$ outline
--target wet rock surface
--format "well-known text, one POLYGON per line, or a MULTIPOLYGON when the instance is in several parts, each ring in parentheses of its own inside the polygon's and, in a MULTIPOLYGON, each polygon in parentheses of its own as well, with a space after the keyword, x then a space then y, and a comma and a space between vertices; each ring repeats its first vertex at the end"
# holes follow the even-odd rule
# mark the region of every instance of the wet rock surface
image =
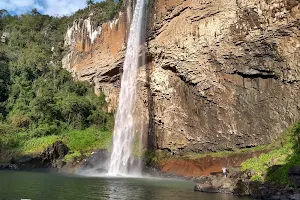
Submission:
POLYGON ((108 163, 110 156, 109 152, 105 149, 99 149, 92 152, 91 155, 83 159, 81 164, 79 166, 79 171, 82 171, 86 173, 92 173, 103 174, 107 173, 108 165, 110 163, 108 163))

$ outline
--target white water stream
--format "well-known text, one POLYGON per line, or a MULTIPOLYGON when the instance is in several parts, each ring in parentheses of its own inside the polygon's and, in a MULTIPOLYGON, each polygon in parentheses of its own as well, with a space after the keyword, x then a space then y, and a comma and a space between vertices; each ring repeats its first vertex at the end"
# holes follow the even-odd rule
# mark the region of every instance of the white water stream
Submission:
POLYGON ((130 30, 127 46, 125 60, 123 68, 123 73, 121 81, 121 89, 119 99, 119 104, 114 127, 113 150, 111 156, 108 172, 109 175, 113 176, 120 175, 124 176, 128 175, 139 174, 141 173, 141 168, 133 166, 133 143, 135 132, 135 124, 133 114, 135 103, 136 85, 137 67, 138 69, 141 40, 142 35, 144 32, 142 29, 143 21, 143 17, 145 4, 145 0, 137 0, 131 25, 130 30))

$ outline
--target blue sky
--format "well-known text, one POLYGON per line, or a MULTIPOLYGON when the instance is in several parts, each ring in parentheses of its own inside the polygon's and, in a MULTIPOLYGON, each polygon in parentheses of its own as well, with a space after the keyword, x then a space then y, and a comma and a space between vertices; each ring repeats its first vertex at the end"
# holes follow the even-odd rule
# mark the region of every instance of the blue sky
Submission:
MULTIPOLYGON (((40 13, 54 16, 58 16, 69 15, 82 8, 86 7, 86 0, 0 0, 0 10, 2 9, 6 9, 9 13, 13 15, 17 14, 17 15, 29 12, 34 8, 37 8, 40 13)), ((96 0, 93 2, 99 2, 103 0, 101 0, 96 0)))

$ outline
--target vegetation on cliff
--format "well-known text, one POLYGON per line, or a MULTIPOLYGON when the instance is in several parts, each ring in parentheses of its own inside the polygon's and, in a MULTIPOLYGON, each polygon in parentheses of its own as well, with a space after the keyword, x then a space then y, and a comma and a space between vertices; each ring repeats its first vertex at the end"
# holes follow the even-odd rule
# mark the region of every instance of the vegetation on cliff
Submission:
MULTIPOLYGON (((84 14, 90 9, 86 8, 77 12, 73 16, 58 18, 40 14, 35 9, 30 13, 19 16, 10 16, 4 9, 0 13, 0 36, 2 36, 0 46, 0 155, 0 160, 12 154, 35 153, 57 140, 64 140, 73 152, 86 150, 99 147, 105 147, 104 143, 110 141, 113 119, 113 115, 106 112, 105 96, 102 94, 98 97, 94 95, 92 87, 87 83, 74 81, 69 72, 61 68, 61 61, 64 50, 64 36, 68 22, 80 16, 85 18, 84 14)), ((97 15, 93 15, 98 22, 111 18, 120 6, 119 2, 108 1, 91 5, 97 15)))
POLYGON ((290 180, 288 174, 290 168, 294 166, 300 166, 300 156, 299 158, 300 152, 299 144, 300 126, 300 121, 290 127, 282 134, 281 138, 279 138, 272 144, 268 147, 274 149, 268 153, 263 154, 258 157, 252 158, 246 161, 242 165, 242 169, 244 170, 248 169, 253 171, 252 180, 257 181, 264 181, 282 184, 290 184, 290 180))
POLYGON ((118 13, 123 5, 123 1, 121 0, 116 1, 112 0, 107 0, 109 1, 102 1, 98 3, 89 3, 89 6, 83 9, 78 10, 74 15, 70 16, 68 22, 71 23, 75 20, 81 19, 85 19, 89 17, 91 17, 91 21, 93 26, 98 26, 102 24, 104 22, 108 20, 112 20, 118 13))

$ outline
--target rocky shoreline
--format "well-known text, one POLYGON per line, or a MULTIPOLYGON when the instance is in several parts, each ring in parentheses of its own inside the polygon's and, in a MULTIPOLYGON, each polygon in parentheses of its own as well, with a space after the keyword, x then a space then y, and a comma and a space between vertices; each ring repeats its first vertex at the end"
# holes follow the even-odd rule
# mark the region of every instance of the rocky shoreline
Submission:
POLYGON ((199 192, 214 193, 225 193, 232 194, 238 196, 248 196, 254 199, 261 199, 284 200, 300 200, 300 187, 299 182, 294 180, 299 180, 300 176, 300 167, 294 167, 290 169, 289 177, 294 185, 294 187, 274 184, 266 182, 252 181, 251 178, 253 174, 251 170, 242 171, 237 168, 230 168, 227 177, 225 177, 220 173, 213 175, 206 176, 195 178, 196 184, 194 190, 199 192))
MULTIPOLYGON (((204 176, 196 176, 192 177, 182 176, 178 174, 166 173, 158 167, 152 167, 146 166, 143 170, 143 174, 168 178, 177 178, 193 180, 196 184, 194 190, 198 192, 213 193, 223 193, 232 194, 238 196, 248 196, 255 199, 289 200, 300 200, 300 167, 293 167, 289 169, 289 178, 294 187, 287 185, 278 185, 266 182, 252 181, 253 172, 251 170, 241 171, 241 167, 232 167, 228 168, 228 173, 226 177, 222 176, 222 172, 211 172, 210 175, 204 176)), ((0 170, 33 170, 71 173, 80 172, 80 170, 85 170, 88 174, 89 170, 93 173, 105 173, 108 158, 108 154, 107 150, 99 149, 92 152, 90 156, 81 156, 73 158, 66 162, 64 158, 69 152, 69 148, 61 141, 57 141, 45 149, 42 153, 35 155, 28 155, 17 158, 13 158, 6 163, 0 163, 0 170)))
POLYGON ((26 170, 33 171, 31 170, 48 171, 62 172, 73 173, 77 169, 82 167, 86 165, 85 163, 87 159, 86 155, 73 158, 67 161, 63 158, 69 153, 69 149, 67 145, 66 145, 61 141, 57 141, 43 150, 44 151, 38 154, 26 155, 16 157, 12 157, 11 159, 4 163, 0 163, 0 170, 26 170))

